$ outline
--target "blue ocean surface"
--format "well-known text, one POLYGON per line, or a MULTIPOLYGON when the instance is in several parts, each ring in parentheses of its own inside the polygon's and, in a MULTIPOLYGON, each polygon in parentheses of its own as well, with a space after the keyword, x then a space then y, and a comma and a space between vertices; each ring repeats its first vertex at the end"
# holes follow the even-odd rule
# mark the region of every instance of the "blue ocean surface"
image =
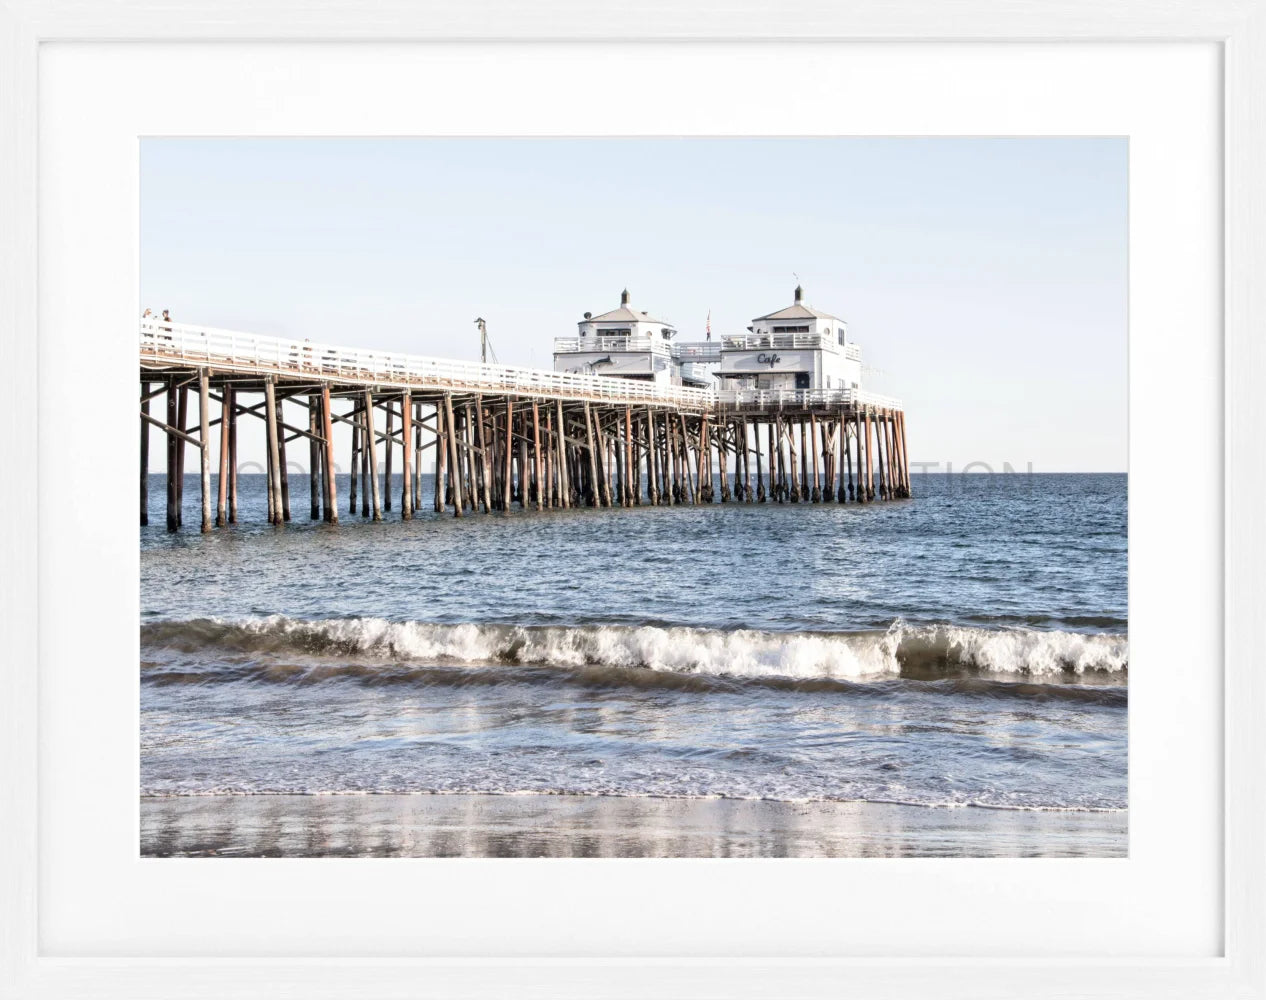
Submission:
POLYGON ((856 801, 1023 809, 1124 810, 1127 804, 1127 476, 1022 474, 913 476, 914 499, 867 505, 736 503, 695 506, 438 514, 425 507, 411 523, 399 521, 399 498, 380 524, 348 512, 345 480, 338 526, 308 520, 307 476, 291 474, 293 521, 279 528, 266 524, 263 476, 242 476, 240 524, 200 535, 196 476, 187 479, 183 530, 171 535, 163 529, 163 478, 151 476, 151 522, 141 533, 140 771, 142 796, 236 793, 473 792, 856 801))

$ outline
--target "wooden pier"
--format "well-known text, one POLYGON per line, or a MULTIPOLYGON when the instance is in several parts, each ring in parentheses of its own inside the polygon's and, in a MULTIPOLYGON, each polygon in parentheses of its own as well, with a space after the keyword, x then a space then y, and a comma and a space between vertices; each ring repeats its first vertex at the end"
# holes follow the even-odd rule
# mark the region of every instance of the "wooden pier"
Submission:
POLYGON ((142 322, 140 346, 140 520, 147 525, 150 430, 156 428, 166 443, 166 527, 180 529, 187 446, 195 450, 200 476, 202 532, 238 521, 237 453, 239 428, 259 428, 266 443, 268 519, 280 525, 293 517, 286 448, 308 445, 308 518, 339 521, 334 426, 349 425, 347 514, 380 520, 394 509, 406 521, 427 504, 456 516, 497 510, 751 502, 866 503, 911 497, 904 412, 899 401, 853 389, 719 392, 624 379, 355 350, 186 325, 142 322), (422 496, 422 469, 434 471, 432 495, 422 496), (391 494, 396 458, 403 481, 398 498, 391 494), (190 423, 190 396, 195 396, 197 420, 190 423), (211 471, 213 458, 218 472, 214 498, 211 471))

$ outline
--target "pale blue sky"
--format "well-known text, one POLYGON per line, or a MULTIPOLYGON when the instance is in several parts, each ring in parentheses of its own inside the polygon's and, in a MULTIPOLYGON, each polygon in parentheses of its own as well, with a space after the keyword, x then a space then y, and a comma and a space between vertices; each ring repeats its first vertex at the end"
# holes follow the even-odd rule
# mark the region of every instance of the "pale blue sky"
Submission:
POLYGON ((476 316, 485 316, 499 361, 550 367, 553 336, 573 336, 583 312, 611 309, 626 285, 636 306, 675 323, 683 339, 702 339, 709 308, 714 335, 742 331, 752 318, 790 303, 797 272, 809 303, 846 319, 867 365, 881 370, 866 386, 903 397, 913 461, 1032 465, 1035 471, 1122 471, 1126 469, 1127 142, 1122 139, 147 139, 141 146, 141 301, 182 321, 358 346, 477 359, 476 316))

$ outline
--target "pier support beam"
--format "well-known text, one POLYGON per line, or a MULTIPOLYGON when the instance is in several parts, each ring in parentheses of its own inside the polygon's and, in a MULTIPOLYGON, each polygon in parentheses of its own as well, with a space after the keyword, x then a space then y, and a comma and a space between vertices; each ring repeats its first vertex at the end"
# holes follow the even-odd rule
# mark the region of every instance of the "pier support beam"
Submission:
POLYGON ((319 400, 315 394, 308 395, 309 460, 310 512, 310 520, 318 520, 321 516, 320 472, 321 461, 319 436, 320 434, 318 413, 319 409, 319 400))
POLYGON ((448 439, 450 472, 449 477, 451 484, 453 497, 454 515, 459 518, 463 516, 463 502, 461 484, 460 467, 458 461, 458 449, 455 428, 455 424, 451 393, 445 392, 444 397, 444 409, 446 433, 448 439))
POLYGON ((231 386, 225 384, 222 389, 221 417, 219 455, 219 467, 217 487, 216 527, 224 527, 228 521, 227 502, 230 456, 231 412, 233 407, 231 386))
POLYGON ((236 390, 230 385, 225 385, 224 392, 228 407, 229 435, 228 441, 229 453, 229 468, 228 522, 232 525, 238 524, 238 504, 237 419, 236 390))
POLYGON ((323 384, 321 401, 324 441, 324 483, 326 495, 325 520, 330 523, 338 523, 338 508, 333 432, 332 405, 329 384, 323 384))
POLYGON ((289 522, 291 518, 291 513, 289 489, 284 414, 284 397, 278 396, 276 402, 276 423, 278 434, 278 450, 280 463, 278 467, 278 480, 280 493, 281 513, 282 521, 289 522))
POLYGON ((200 465, 201 533, 209 533, 212 529, 212 519, 210 457, 209 370, 203 367, 199 374, 200 465))
POLYGON ((376 455, 376 437, 374 423, 374 406, 372 392, 365 389, 364 399, 366 450, 369 472, 370 491, 372 495, 372 512, 374 521, 382 521, 382 514, 380 488, 376 455))
POLYGON ((283 520, 281 513, 279 479, 280 459, 278 437, 276 399, 273 376, 269 375, 265 377, 265 409, 267 444, 269 461, 268 496, 269 512, 269 523, 280 524, 283 520))
POLYGON ((148 381, 141 381, 141 388, 140 451, 140 465, 139 484, 140 526, 147 526, 149 522, 148 511, 149 476, 149 421, 145 418, 149 416, 150 408, 148 394, 149 385, 148 381))
POLYGON ((389 400, 384 406, 386 414, 386 427, 384 445, 384 487, 382 493, 382 511, 389 512, 392 508, 393 478, 394 406, 389 400))
MULTIPOLYGON (((401 520, 411 520, 413 516, 414 494, 413 474, 413 453, 412 398, 410 390, 404 390, 401 405, 402 463, 401 520)), ((390 490, 390 481, 387 486, 390 490)))

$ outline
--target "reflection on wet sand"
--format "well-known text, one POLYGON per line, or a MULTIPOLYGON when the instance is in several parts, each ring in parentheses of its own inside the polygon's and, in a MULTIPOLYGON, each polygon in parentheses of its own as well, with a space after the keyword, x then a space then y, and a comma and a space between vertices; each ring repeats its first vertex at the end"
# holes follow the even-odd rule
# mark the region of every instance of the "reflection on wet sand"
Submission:
POLYGON ((1125 857, 1128 851, 1126 813, 1053 812, 962 808, 929 808, 870 803, 821 802, 797 803, 719 799, 679 799, 590 796, 460 795, 224 795, 140 799, 141 855, 153 857, 763 857, 1125 857))

